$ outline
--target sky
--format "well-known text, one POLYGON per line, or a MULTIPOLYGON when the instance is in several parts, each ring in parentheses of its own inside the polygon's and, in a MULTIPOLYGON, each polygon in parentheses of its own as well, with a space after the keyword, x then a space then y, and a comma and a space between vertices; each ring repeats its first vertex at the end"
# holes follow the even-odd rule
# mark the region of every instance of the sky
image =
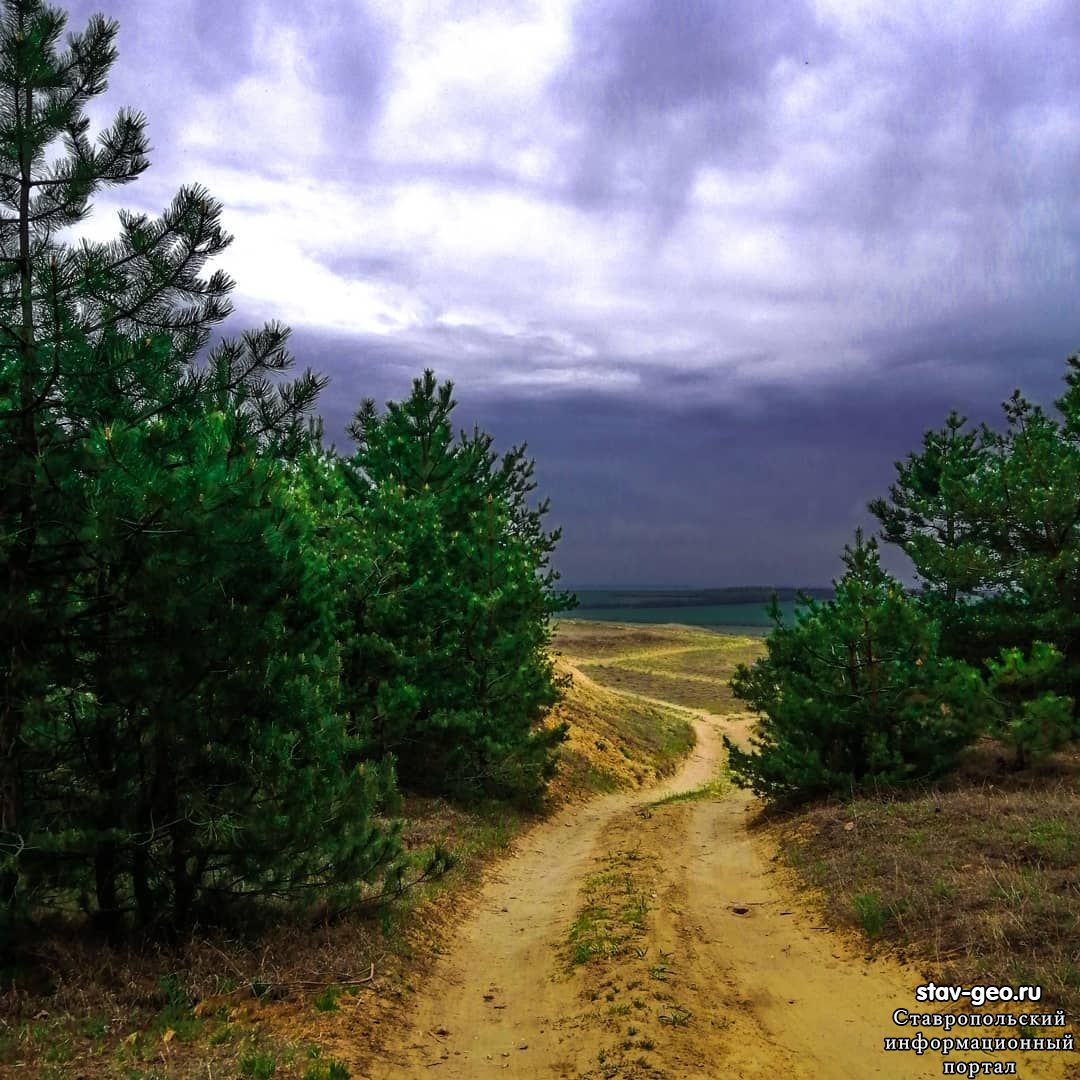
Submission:
MULTIPOLYGON (((555 561, 568 585, 822 585, 841 573, 839 554, 857 526, 874 527, 865 505, 891 483, 895 464, 953 409, 994 424, 1014 386, 1047 405, 1058 394, 1066 357, 1079 348, 1080 110, 1074 59, 1080 52, 1080 9, 1073 0, 1030 2, 867 0, 461 0, 82 0, 66 6, 75 30, 96 10, 119 21, 119 58, 90 118, 102 125, 123 105, 146 112, 154 165, 139 181, 98 198, 88 234, 115 236, 118 208, 159 213, 182 183, 201 182, 224 204, 223 224, 236 239, 218 263, 237 281, 229 332, 276 319, 290 324, 297 363, 331 377, 320 408, 330 438, 345 450, 344 428, 362 398, 399 399, 425 366, 455 383, 460 425, 482 424, 503 448, 526 441, 562 537, 555 561)), ((885 563, 906 577, 904 558, 888 552, 885 563)))

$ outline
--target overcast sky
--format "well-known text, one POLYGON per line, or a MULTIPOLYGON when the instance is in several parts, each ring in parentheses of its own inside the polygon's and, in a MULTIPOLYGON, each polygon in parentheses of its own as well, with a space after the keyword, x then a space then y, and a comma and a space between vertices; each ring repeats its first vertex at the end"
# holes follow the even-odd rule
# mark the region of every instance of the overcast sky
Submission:
POLYGON ((90 229, 110 237, 119 206, 159 212, 182 182, 203 182, 225 205, 224 223, 237 239, 220 263, 236 280, 234 329, 276 318, 291 324, 297 361, 333 377, 321 411, 336 442, 361 396, 401 397, 424 365, 456 381, 462 423, 481 422, 503 446, 527 440, 563 538, 557 562, 569 584, 825 584, 839 572, 838 553, 905 453, 953 407, 996 422, 999 402, 1018 384, 1044 403, 1056 396, 1066 356, 1080 346, 1077 318, 1080 158, 1080 7, 1072 0, 1047 3, 877 0, 543 0, 502 3, 338 0, 82 0, 67 6, 75 29, 95 10, 118 19, 120 56, 95 120, 127 104, 148 113, 154 165, 141 180, 100 200, 90 229))

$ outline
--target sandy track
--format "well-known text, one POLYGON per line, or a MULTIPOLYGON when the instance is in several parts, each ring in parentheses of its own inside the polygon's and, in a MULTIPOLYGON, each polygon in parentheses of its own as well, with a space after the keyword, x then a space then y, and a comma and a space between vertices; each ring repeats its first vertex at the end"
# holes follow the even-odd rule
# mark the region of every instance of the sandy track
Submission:
MULTIPOLYGON (((943 1075, 937 1054, 883 1053, 882 1037, 915 1033, 891 1026, 892 1010, 911 1007, 919 973, 880 960, 869 962, 817 928, 777 880, 768 854, 746 829, 750 797, 737 793, 725 799, 676 804, 648 811, 647 804, 667 793, 695 788, 715 775, 721 756, 721 730, 741 738, 745 725, 688 709, 699 734, 696 749, 676 776, 648 793, 616 794, 568 809, 536 829, 486 879, 478 901, 413 1002, 407 1025, 368 1074, 373 1079, 437 1076, 441 1078, 609 1076, 743 1078, 783 1077, 840 1080, 880 1077, 913 1080, 943 1075), (563 946, 580 904, 580 888, 601 854, 630 846, 660 868, 653 889, 645 949, 674 957, 663 991, 693 1015, 688 1025, 665 1029, 648 1054, 618 1058, 618 1026, 585 996, 591 973, 581 967, 569 973, 563 946)), ((1023 1078, 1066 1076, 1062 1055, 1039 1054, 1017 1066, 1023 1078)))
MULTIPOLYGON (((500 862, 487 878, 473 912, 459 930, 449 953, 440 959, 413 1006, 409 1030, 370 1072, 372 1079, 438 1075, 441 1079, 508 1075, 525 1077, 578 1076, 595 1056, 591 1039, 585 1036, 579 983, 568 978, 557 951, 576 912, 580 883, 590 869, 603 833, 614 821, 631 818, 643 795, 619 793, 566 809, 525 837, 511 857, 500 862)), ((715 739, 699 743, 677 775, 650 791, 650 798, 700 785, 715 773, 717 763, 715 739)), ((573 676, 582 683, 592 682, 577 670, 573 676)))

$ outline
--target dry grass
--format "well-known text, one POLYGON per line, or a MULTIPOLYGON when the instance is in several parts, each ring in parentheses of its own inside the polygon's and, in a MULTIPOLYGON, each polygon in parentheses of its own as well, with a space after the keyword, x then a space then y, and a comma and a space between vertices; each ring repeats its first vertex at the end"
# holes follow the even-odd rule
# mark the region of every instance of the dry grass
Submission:
POLYGON ((554 644, 590 678, 613 689, 722 715, 743 710, 727 685, 738 664, 749 663, 764 652, 761 638, 750 638, 691 627, 666 625, 644 628, 630 624, 602 623, 566 620, 559 625, 554 644))
MULTIPOLYGON (((459 860, 450 874, 376 915, 326 924, 315 910, 307 920, 252 933, 248 941, 213 934, 198 938, 180 950, 113 949, 75 929, 49 928, 35 941, 33 967, 0 972, 0 1076, 149 1079, 163 1077, 260 1077, 344 1080, 379 1041, 381 1029, 395 1025, 408 998, 461 915, 485 865, 510 849, 515 839, 535 820, 499 804, 463 808, 437 799, 408 798, 403 808, 406 849, 419 865, 435 843, 451 849, 459 860)), ((570 722, 570 731, 548 799, 552 807, 599 792, 643 785, 671 771, 693 743, 692 729, 682 715, 585 685, 573 688, 550 720, 570 722)))
POLYGON ((704 630, 671 624, 647 625, 565 619, 557 623, 554 641, 555 651, 580 660, 601 659, 635 653, 650 653, 658 650, 691 645, 704 635, 714 638, 721 636, 704 630))
POLYGON ((684 715, 676 711, 628 699, 603 688, 582 683, 575 686, 564 702, 552 713, 551 723, 564 722, 569 724, 568 740, 560 749, 559 771, 550 788, 549 797, 555 803, 586 797, 597 792, 644 785, 670 773, 694 744, 693 728, 684 715))
POLYGON ((436 948, 439 931, 450 922, 456 895, 471 888, 485 862, 507 850, 527 820, 498 804, 462 809, 438 799, 411 799, 404 803, 406 849, 419 865, 436 842, 453 850, 459 862, 446 878, 418 889, 377 915, 328 923, 315 910, 309 919, 266 929, 245 940, 213 934, 198 936, 181 950, 114 948, 88 938, 76 928, 56 928, 40 935, 32 969, 10 974, 0 1002, 0 1076, 9 1068, 23 1076, 60 1077, 235 1077, 268 1075, 323 1080, 347 1076, 354 1049, 377 1031, 378 1025, 400 1005, 413 968, 436 948))
POLYGON ((723 681, 703 678, 692 680, 684 676, 663 674, 642 670, 628 664, 607 663, 582 665, 581 670, 591 678, 614 689, 638 694, 655 699, 674 702, 685 707, 703 710, 721 715, 736 708, 735 701, 729 689, 723 681))
POLYGON ((951 780, 919 792, 816 806, 770 824, 785 858, 804 883, 811 885, 829 921, 898 947, 909 959, 931 959, 951 981, 1041 985, 1046 999, 1077 1017, 1080 1009, 1080 754, 1066 755, 1042 769, 1013 774, 1000 770, 993 744, 981 745, 951 780))

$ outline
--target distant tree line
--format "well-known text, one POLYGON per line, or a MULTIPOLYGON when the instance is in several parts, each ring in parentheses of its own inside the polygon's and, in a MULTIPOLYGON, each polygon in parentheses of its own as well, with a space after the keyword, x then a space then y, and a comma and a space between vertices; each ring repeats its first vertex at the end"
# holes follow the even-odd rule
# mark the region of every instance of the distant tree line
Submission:
POLYGON ((731 765, 737 781, 768 797, 797 797, 924 780, 951 768, 959 751, 987 733, 1012 748, 1012 765, 1021 768, 1080 738, 1080 356, 1067 361, 1066 387, 1053 416, 1015 392, 1005 404, 1003 430, 973 426, 955 412, 901 463, 887 497, 869 503, 885 539, 909 555, 921 586, 912 595, 881 569, 876 541, 859 535, 844 556, 845 571, 832 602, 803 602, 792 626, 776 622, 762 660, 737 672, 734 691, 763 715, 749 753, 729 744, 731 765))
POLYGON ((645 590, 619 589, 592 590, 577 588, 575 593, 582 607, 597 610, 628 608, 654 608, 768 604, 774 597, 781 602, 792 602, 804 596, 823 600, 833 598, 834 590, 830 588, 810 588, 801 590, 791 587, 740 586, 710 589, 649 589, 645 590))
POLYGON ((310 417, 326 381, 310 372, 291 378, 287 329, 275 323, 205 348, 230 309, 228 276, 205 265, 227 247, 218 204, 200 187, 183 187, 159 219, 125 212, 116 241, 65 243, 59 233, 85 219, 95 192, 133 180, 148 166, 144 118, 126 110, 92 142, 85 107, 106 89, 117 26, 98 15, 60 47, 66 16, 36 0, 3 0, 0 45, 0 904, 17 935, 39 913, 81 911, 115 935, 132 926, 173 934, 252 899, 287 904, 315 895, 342 909, 357 901, 362 885, 399 879, 401 846, 394 819, 397 785, 459 797, 539 798, 564 731, 538 724, 561 690, 548 653, 549 617, 570 605, 548 563, 559 534, 543 527, 547 504, 532 505, 532 465, 520 446, 499 457, 484 432, 453 434, 453 389, 426 372, 401 403, 361 405, 354 422, 355 454, 335 453, 310 417))

